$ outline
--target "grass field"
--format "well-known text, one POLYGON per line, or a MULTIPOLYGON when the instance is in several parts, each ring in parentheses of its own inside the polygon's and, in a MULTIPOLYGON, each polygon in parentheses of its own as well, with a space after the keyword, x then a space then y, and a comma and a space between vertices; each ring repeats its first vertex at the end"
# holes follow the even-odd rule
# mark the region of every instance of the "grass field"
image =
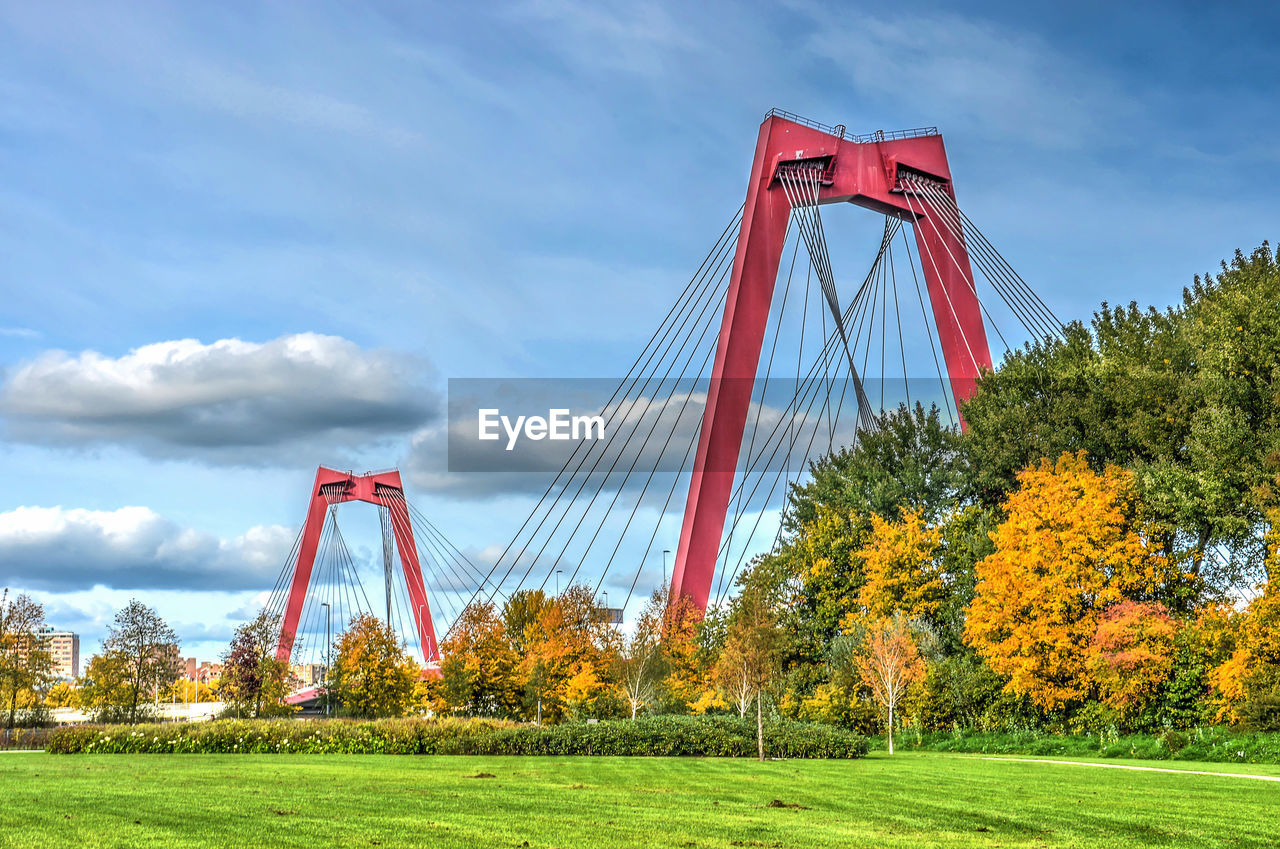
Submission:
MULTIPOLYGON (((1275 847, 1280 819, 1280 782, 992 760, 945 754, 873 755, 861 761, 793 761, 760 763, 745 760, 485 757, 177 755, 50 755, 42 753, 0 753, 0 847, 369 847, 735 847, 1098 847, 1169 846, 1275 847)), ((1280 776, 1280 768, 1187 764, 1172 767, 1280 776)), ((1169 769, 1169 762, 1129 762, 1169 769)))

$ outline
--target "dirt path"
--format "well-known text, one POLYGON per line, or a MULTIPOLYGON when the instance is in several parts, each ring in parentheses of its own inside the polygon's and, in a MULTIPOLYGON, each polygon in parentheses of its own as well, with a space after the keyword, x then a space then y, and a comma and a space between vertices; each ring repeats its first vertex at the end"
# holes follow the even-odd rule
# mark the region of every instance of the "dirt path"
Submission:
POLYGON ((989 756, 981 759, 985 760, 1082 766, 1139 771, 1198 775, 1218 777, 1226 777, 1280 782, 1280 776, 1274 776, 1232 773, 1139 766, 1121 764, 1042 759, 1007 757, 993 757, 989 756))

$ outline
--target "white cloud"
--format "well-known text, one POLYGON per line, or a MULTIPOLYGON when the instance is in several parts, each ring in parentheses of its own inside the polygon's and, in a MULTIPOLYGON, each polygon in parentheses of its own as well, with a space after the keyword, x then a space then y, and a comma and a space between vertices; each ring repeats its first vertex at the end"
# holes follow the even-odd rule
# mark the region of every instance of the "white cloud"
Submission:
POLYGON ((291 549, 296 531, 282 526, 257 526, 232 539, 221 539, 210 533, 178 525, 143 506, 127 506, 112 511, 24 506, 0 514, 0 582, 16 589, 67 592, 100 585, 114 589, 260 590, 271 586, 291 549))
POLYGON ((196 456, 222 462, 243 462, 251 458, 287 461, 279 449, 292 446, 297 454, 363 444, 417 427, 430 420, 439 405, 437 394, 420 383, 427 368, 414 358, 364 349, 341 337, 304 333, 258 343, 226 338, 207 345, 191 338, 149 344, 115 359, 96 352, 49 351, 16 368, 0 390, 0 408, 12 438, 32 442, 70 445, 123 444, 153 456, 196 456))

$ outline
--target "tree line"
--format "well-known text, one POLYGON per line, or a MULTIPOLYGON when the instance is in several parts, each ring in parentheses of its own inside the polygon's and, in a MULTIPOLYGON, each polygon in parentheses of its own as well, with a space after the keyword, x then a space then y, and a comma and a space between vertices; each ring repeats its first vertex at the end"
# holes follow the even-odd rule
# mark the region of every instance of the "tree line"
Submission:
MULTIPOLYGON (((780 543, 743 570, 730 604, 701 616, 684 601, 655 592, 629 629, 608 625, 589 588, 574 586, 554 596, 532 590, 466 608, 444 642, 438 675, 418 669, 387 625, 368 615, 354 619, 335 644, 327 696, 341 712, 365 717, 411 713, 518 718, 541 723, 660 714, 778 715, 875 733, 886 728, 1087 731, 1159 730, 1220 723, 1280 728, 1280 410, 1280 267, 1267 244, 1187 286, 1180 303, 1165 310, 1102 306, 1092 319, 1010 353, 959 411, 968 427, 947 425, 937 407, 904 406, 882 415, 879 429, 812 463, 806 481, 788 492, 780 543)), ((273 656, 280 622, 264 613, 237 629, 216 691, 234 713, 257 716, 287 711, 288 667, 273 656)), ((118 620, 82 686, 136 719, 142 694, 173 682, 163 662, 131 638, 142 610, 118 620)), ((26 673, 2 659, 0 694, 12 700, 26 673)), ((0 646, 18 645, 2 629, 0 646)), ((152 623, 149 639, 168 637, 152 623)))
POLYGON ((551 720, 658 713, 768 712, 873 732, 888 727, 1083 730, 1151 730, 1219 723, 1280 727, 1280 521, 1280 267, 1267 244, 1194 281, 1177 305, 1165 310, 1102 306, 1090 322, 1069 324, 1060 338, 1035 341, 1010 354, 960 411, 968 427, 947 426, 938 408, 901 407, 882 416, 880 429, 811 464, 809 478, 787 494, 782 542, 738 577, 736 599, 702 619, 659 595, 651 599, 632 632, 625 636, 592 617, 590 591, 575 587, 558 597, 519 592, 502 607, 476 605, 466 611, 443 648, 442 680, 432 688, 433 705, 442 712, 551 720))

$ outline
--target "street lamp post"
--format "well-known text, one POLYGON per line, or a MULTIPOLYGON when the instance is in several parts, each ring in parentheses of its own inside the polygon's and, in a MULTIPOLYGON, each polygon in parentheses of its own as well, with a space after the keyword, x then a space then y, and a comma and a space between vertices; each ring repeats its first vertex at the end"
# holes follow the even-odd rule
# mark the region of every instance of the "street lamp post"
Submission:
POLYGON ((667 557, 671 554, 671 550, 663 550, 663 570, 664 568, 663 586, 666 587, 667 583, 667 557))
POLYGON ((326 637, 325 654, 324 690, 325 702, 325 711, 326 717, 330 712, 330 698, 327 684, 328 680, 331 656, 331 609, 329 603, 321 603, 326 612, 326 628, 325 633, 326 637))
POLYGON ((556 573, 556 592, 557 598, 560 594, 560 576, 563 570, 557 568, 556 573))

